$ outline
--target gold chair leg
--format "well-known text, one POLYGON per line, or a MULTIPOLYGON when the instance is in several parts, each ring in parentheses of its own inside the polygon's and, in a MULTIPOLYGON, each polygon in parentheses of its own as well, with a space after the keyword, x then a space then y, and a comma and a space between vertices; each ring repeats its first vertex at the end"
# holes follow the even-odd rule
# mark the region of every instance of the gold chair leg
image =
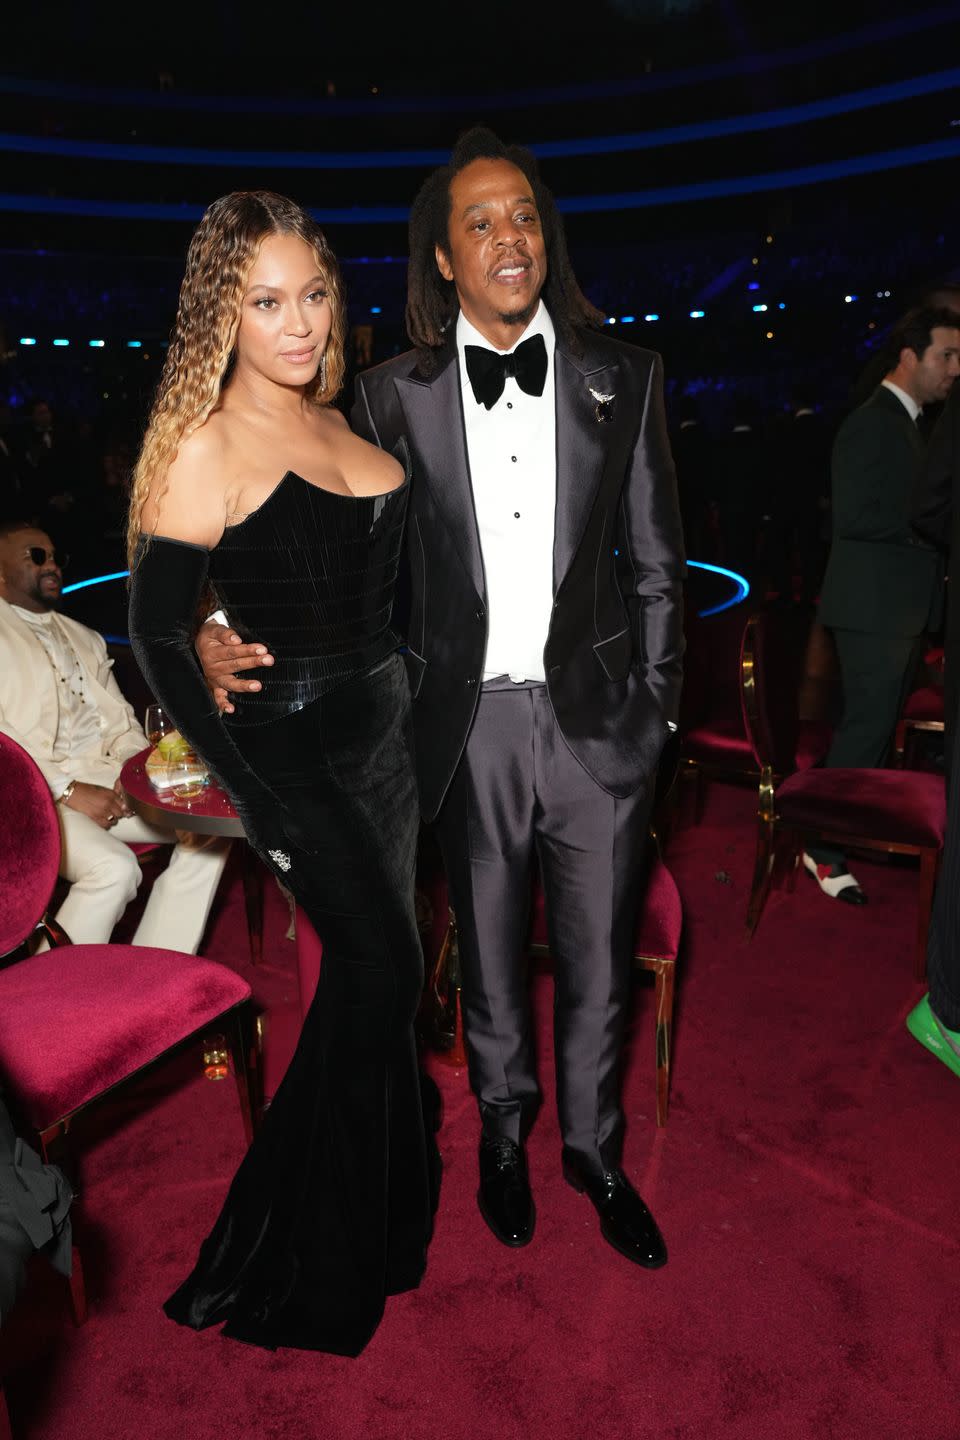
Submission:
POLYGON ((227 1022, 228 1041, 246 1138, 251 1143, 262 1118, 263 1096, 262 1053, 251 1000, 247 1000, 237 1007, 227 1022))
POLYGON ((926 968, 928 935, 940 858, 940 851, 933 849, 926 849, 920 852, 920 873, 918 903, 918 926, 914 973, 917 980, 922 982, 926 975, 926 968))
POLYGON ((456 915, 450 907, 448 925, 427 985, 426 1041, 442 1061, 459 1069, 466 1065, 466 1056, 463 1032, 458 941, 456 915))
POLYGON ((753 880, 748 908, 746 926, 749 938, 753 936, 767 899, 771 883, 775 853, 775 832, 773 822, 761 818, 758 825, 757 848, 753 880))
POLYGON ((656 1118, 658 1128, 666 1125, 669 1102, 670 1070, 674 992, 675 961, 667 959, 643 959, 643 966, 654 971, 655 979, 656 1018, 655 1039, 656 1071, 656 1118))

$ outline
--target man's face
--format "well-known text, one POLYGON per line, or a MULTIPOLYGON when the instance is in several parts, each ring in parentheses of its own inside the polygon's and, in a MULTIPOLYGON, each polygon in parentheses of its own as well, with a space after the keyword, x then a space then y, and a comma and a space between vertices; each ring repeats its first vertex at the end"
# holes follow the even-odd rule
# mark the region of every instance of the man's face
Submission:
POLYGON ((62 589, 62 572, 54 557, 54 546, 49 536, 39 529, 31 528, 17 531, 0 539, 0 593, 8 602, 36 612, 53 609, 60 597, 62 589))
POLYGON ((511 345, 509 328, 525 326, 534 314, 548 270, 542 226, 529 181, 519 168, 502 159, 477 159, 462 169, 451 182, 447 251, 437 247, 436 260, 443 277, 454 282, 463 314, 480 332, 502 349, 511 345))
POLYGON ((914 356, 916 362, 912 370, 912 385, 914 397, 920 405, 924 405, 941 401, 946 398, 960 372, 960 328, 934 327, 931 332, 931 343, 919 358, 914 356))

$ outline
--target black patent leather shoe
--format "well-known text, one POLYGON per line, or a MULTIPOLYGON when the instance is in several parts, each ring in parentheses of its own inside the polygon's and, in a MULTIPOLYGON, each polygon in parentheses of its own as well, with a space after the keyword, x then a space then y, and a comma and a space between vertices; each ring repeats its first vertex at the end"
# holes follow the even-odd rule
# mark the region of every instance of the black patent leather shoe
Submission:
POLYGON ((605 1240, 622 1255, 637 1264, 650 1269, 660 1268, 667 1262, 667 1249, 655 1221, 647 1206, 620 1169, 604 1172, 598 1176, 588 1176, 578 1170, 564 1157, 563 1164, 564 1179, 576 1190, 587 1195, 599 1215, 601 1232, 605 1240))
POLYGON ((520 1247, 529 1243, 533 1235, 535 1212, 529 1183, 525 1156, 521 1146, 506 1138, 495 1137, 481 1139, 479 1151, 480 1183, 477 1196, 479 1209, 485 1221, 498 1240, 511 1247, 520 1247))

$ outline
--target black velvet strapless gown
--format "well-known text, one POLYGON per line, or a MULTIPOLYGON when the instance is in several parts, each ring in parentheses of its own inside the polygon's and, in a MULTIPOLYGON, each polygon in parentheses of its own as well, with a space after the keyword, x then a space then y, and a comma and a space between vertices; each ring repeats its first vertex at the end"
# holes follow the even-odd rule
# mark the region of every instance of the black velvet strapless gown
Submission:
POLYGON ((252 845, 304 907, 324 944, 321 978, 295 1053, 192 1273, 164 1306, 171 1318, 198 1329, 224 1321, 224 1334, 266 1347, 294 1346, 355 1356, 371 1337, 383 1313, 385 1296, 417 1286, 423 1271, 433 1212, 413 1025, 422 987, 422 958, 413 905, 418 810, 411 754, 409 692, 389 620, 409 481, 383 496, 358 498, 327 492, 288 472, 264 505, 226 533, 213 551, 155 537, 142 546, 131 580, 130 633, 137 659, 158 698, 231 794, 252 845), (206 582, 211 580, 237 630, 269 645, 277 664, 262 671, 263 692, 238 700, 235 717, 218 718, 193 656, 190 635, 196 604, 206 582))

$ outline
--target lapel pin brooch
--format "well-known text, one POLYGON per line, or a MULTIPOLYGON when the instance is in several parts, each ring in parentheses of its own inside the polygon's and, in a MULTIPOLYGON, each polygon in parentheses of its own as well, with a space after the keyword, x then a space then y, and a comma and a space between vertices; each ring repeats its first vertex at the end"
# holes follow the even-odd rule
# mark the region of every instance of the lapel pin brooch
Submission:
POLYGON ((612 403, 616 397, 614 393, 606 394, 590 387, 590 393, 597 403, 595 413, 597 421, 603 423, 610 423, 613 419, 612 403))

